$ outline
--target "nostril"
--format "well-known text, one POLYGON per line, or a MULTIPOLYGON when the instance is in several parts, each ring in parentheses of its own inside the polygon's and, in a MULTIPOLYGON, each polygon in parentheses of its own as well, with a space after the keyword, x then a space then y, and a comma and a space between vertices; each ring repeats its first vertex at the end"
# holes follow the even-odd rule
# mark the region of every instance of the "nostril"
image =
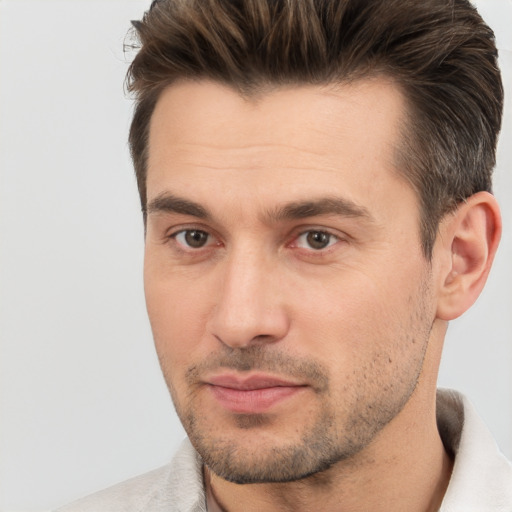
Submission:
POLYGON ((263 335, 258 335, 253 338, 253 341, 256 342, 258 341, 268 343, 272 341, 275 337, 271 335, 267 334, 261 334, 263 335))
POLYGON ((278 339, 275 335, 266 334, 258 335, 244 339, 243 335, 237 336, 229 336, 223 337, 217 334, 212 335, 222 344, 233 348, 241 348, 246 347, 251 345, 264 344, 272 343, 278 339))

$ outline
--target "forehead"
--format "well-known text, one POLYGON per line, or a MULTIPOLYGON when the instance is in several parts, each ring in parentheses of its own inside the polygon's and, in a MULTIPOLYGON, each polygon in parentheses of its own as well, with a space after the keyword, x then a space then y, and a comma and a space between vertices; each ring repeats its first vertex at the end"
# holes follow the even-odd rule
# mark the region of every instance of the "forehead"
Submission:
MULTIPOLYGON (((398 180, 394 157, 404 116, 405 102, 399 88, 389 80, 380 78, 333 86, 283 87, 255 97, 244 98, 228 87, 208 81, 177 83, 166 89, 157 102, 150 126, 147 187, 148 201, 164 192, 200 191, 200 184, 208 184, 208 197, 217 194, 227 201, 226 186, 238 191, 246 190, 249 197, 273 198, 272 191, 277 189, 295 199, 294 195, 325 194, 328 188, 342 186, 341 193, 352 198, 380 186, 382 180, 398 180)), ((371 192, 366 198, 371 201, 371 192)))

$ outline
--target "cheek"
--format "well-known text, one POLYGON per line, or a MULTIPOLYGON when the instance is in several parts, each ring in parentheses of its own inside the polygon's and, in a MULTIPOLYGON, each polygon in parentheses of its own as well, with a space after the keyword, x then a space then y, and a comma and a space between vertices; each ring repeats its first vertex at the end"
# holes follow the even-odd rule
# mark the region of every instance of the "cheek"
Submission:
POLYGON ((391 365, 382 363, 391 359, 394 363, 404 359, 412 348, 407 334, 419 320, 410 317, 411 307, 419 300, 417 294, 407 288, 406 282, 387 282, 382 276, 376 276, 352 270, 349 272, 332 273, 331 279, 312 288, 310 284, 298 287, 299 293, 295 294, 294 317, 295 330, 299 338, 309 345, 307 350, 324 363, 332 367, 342 368, 346 376, 355 369, 368 366, 371 361, 379 361, 379 365, 386 368, 391 365))
POLYGON ((205 318, 208 307, 204 299, 208 294, 184 282, 178 275, 166 274, 156 270, 150 266, 148 262, 145 266, 144 281, 146 305, 157 352, 162 363, 167 369, 171 366, 188 366, 188 362, 198 348, 204 335, 205 318))
POLYGON ((373 330, 376 325, 380 325, 389 312, 389 305, 384 308, 384 301, 380 294, 382 290, 377 288, 372 280, 363 275, 354 276, 348 272, 342 271, 332 273, 329 278, 317 283, 307 282, 295 287, 296 292, 290 298, 293 302, 294 320, 312 333, 316 332, 320 339, 328 339, 351 340, 355 343, 360 338, 358 334, 369 328, 373 330))

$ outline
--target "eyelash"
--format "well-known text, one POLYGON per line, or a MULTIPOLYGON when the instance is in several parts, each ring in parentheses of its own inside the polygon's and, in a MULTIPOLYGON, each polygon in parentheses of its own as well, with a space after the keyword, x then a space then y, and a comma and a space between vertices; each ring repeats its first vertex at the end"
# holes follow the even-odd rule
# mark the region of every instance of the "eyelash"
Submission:
POLYGON ((193 227, 188 227, 190 228, 180 229, 166 235, 165 242, 168 242, 169 240, 173 240, 178 249, 182 251, 197 252, 201 249, 205 249, 211 245, 210 239, 215 236, 205 229, 193 227), (182 235, 186 236, 187 233, 195 232, 205 234, 208 238, 205 245, 195 248, 179 241, 178 238, 181 234, 182 235))
POLYGON ((330 247, 334 245, 341 240, 341 238, 327 230, 323 229, 309 229, 299 233, 294 239, 291 245, 296 247, 299 249, 304 249, 310 251, 314 253, 325 253, 330 247), (303 237, 307 237, 313 234, 320 235, 328 237, 328 241, 326 246, 317 248, 311 247, 311 241, 306 242, 309 246, 309 248, 299 247, 297 242, 303 237))
MULTIPOLYGON (((344 239, 326 229, 319 229, 309 228, 301 231, 293 237, 292 241, 285 246, 287 247, 296 248, 299 250, 306 251, 311 254, 320 256, 326 254, 332 246, 344 239), (301 247, 298 242, 302 237, 306 237, 311 234, 322 235, 328 237, 327 245, 324 247, 315 248, 308 242, 309 247, 301 247)), ((212 245, 211 238, 216 238, 213 234, 206 230, 198 227, 188 227, 190 228, 180 229, 166 235, 166 242, 172 239, 179 250, 185 252, 194 253, 198 253, 202 250, 208 249, 212 245), (181 235, 185 236, 194 232, 205 234, 208 238, 203 246, 193 247, 185 241, 179 241, 178 237, 181 235)), ((215 245, 219 246, 223 244, 219 242, 215 245)))

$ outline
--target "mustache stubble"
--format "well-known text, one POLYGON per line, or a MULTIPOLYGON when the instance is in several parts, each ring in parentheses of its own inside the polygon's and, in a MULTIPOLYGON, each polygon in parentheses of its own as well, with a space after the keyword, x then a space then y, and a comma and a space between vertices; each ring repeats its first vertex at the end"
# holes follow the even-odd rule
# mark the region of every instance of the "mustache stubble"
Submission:
POLYGON ((194 387, 201 383, 204 376, 220 369, 233 370, 242 373, 247 373, 253 371, 268 372, 285 379, 291 379, 307 383, 316 393, 325 393, 329 388, 329 382, 328 369, 320 362, 289 355, 281 351, 274 350, 264 345, 253 345, 248 347, 236 348, 225 347, 222 351, 212 353, 201 362, 191 365, 187 370, 185 376, 186 382, 190 387, 194 387))

